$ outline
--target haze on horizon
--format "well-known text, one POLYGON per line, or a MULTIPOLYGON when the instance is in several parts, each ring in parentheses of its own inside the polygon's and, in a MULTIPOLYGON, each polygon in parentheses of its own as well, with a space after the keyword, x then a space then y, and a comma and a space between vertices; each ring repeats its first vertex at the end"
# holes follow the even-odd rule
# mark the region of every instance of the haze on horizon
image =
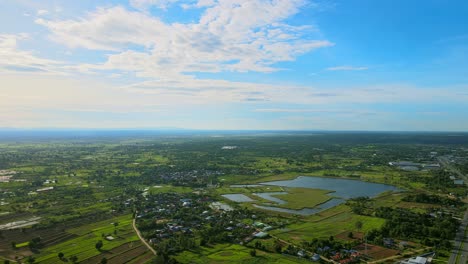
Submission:
POLYGON ((113 0, 98 1, 20 0, 16 1, 0 0, 0 128, 149 128, 168 127, 192 129, 307 130, 459 131, 468 131, 468 2, 463 0, 445 1, 366 0, 362 1, 334 0, 307 1, 303 0, 113 0))

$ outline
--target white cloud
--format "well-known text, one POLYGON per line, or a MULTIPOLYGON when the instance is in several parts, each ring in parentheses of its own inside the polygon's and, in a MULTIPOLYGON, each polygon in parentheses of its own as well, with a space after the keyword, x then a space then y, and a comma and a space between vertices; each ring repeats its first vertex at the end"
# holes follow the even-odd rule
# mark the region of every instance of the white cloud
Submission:
POLYGON ((49 13, 49 11, 44 9, 39 9, 41 10, 38 10, 36 14, 39 16, 41 16, 45 15, 49 13))
POLYGON ((19 41, 28 39, 29 35, 24 33, 15 35, 9 34, 0 34, 0 68, 4 71, 36 72, 57 72, 58 67, 62 63, 55 61, 38 57, 33 54, 33 52, 20 50, 17 45, 19 41))
MULTIPOLYGON (((119 87, 115 83, 103 82, 85 78, 75 79, 34 73, 10 74, 4 72, 0 73, 0 114, 1 126, 19 127, 132 127, 171 126, 205 128, 245 128, 247 123, 236 123, 236 112, 284 113, 288 116, 295 116, 300 119, 318 115, 336 118, 341 117, 367 115, 357 119, 369 120, 375 112, 362 110, 365 104, 392 103, 418 103, 429 104, 440 101, 463 104, 468 100, 468 96, 459 96, 456 92, 465 91, 467 87, 449 88, 431 88, 400 85, 393 85, 373 87, 360 87, 333 89, 328 88, 297 86, 274 85, 227 81, 223 80, 201 80, 182 75, 180 80, 171 79, 156 81, 150 81, 119 87), (196 111, 213 109, 212 114, 219 116, 193 119, 196 111), (220 121, 226 118, 234 119, 229 125, 220 121), (234 107, 237 111, 231 112, 228 106, 234 107), (345 103, 350 109, 340 108, 345 103), (293 107, 279 107, 283 104, 293 107)), ((256 123, 254 127, 275 129, 281 126, 287 128, 310 128, 310 124, 299 121, 280 120, 276 123, 267 124, 269 120, 259 120, 251 119, 249 123, 256 123)), ((377 113, 379 117, 387 113, 377 113)))
POLYGON ((37 19, 35 23, 45 26, 53 32, 52 39, 73 48, 80 47, 93 50, 123 50, 126 46, 134 44, 144 46, 149 48, 155 44, 156 37, 168 33, 164 24, 157 19, 138 12, 130 12, 121 7, 113 7, 115 8, 105 9, 101 8, 90 14, 85 18, 77 20, 50 21, 42 19, 37 19))
POLYGON ((153 6, 154 6, 161 9, 165 9, 169 7, 171 5, 181 0, 130 0, 130 5, 138 9, 145 10, 153 6))
MULTIPOLYGON (((52 39, 73 48, 81 47, 96 50, 108 50, 118 52, 109 56, 108 61, 100 65, 83 65, 82 68, 87 67, 92 70, 113 69, 137 72, 140 76, 160 78, 169 70, 175 74, 191 72, 249 71, 268 72, 279 70, 273 66, 278 62, 295 60, 297 56, 316 49, 334 45, 326 40, 313 40, 310 36, 316 29, 311 26, 293 26, 282 23, 285 19, 298 12, 299 8, 303 5, 303 1, 294 0, 272 1, 254 0, 250 1, 230 0, 223 0, 216 3, 202 0, 196 4, 207 7, 197 23, 182 24, 178 23, 166 23, 146 13, 130 11, 120 6, 107 9, 101 8, 78 20, 53 21, 40 19, 36 23, 47 27, 52 33, 52 39), (136 45, 144 49, 132 49, 136 45)), ((139 4, 147 4, 164 3, 160 1, 140 1, 139 4)))
POLYGON ((330 67, 325 70, 332 71, 359 71, 368 70, 368 67, 364 67, 348 66, 336 66, 334 67, 330 67))

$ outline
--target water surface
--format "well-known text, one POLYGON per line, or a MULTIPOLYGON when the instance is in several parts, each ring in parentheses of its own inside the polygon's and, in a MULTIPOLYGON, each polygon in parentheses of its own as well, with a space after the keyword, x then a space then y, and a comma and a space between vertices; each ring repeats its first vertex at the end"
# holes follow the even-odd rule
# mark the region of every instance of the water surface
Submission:
POLYGON ((287 202, 285 201, 280 199, 273 196, 273 195, 277 195, 288 194, 287 192, 265 192, 263 193, 253 193, 253 194, 262 198, 266 200, 268 200, 274 202, 278 204, 284 204, 287 202))
POLYGON ((329 190, 333 191, 333 196, 346 199, 364 196, 373 197, 386 191, 400 191, 397 187, 391 185, 367 182, 357 180, 334 178, 314 177, 300 176, 292 180, 276 181, 261 183, 267 185, 290 187, 296 187, 329 190))
MULTIPOLYGON (((314 177, 300 176, 292 180, 277 181, 260 183, 264 185, 270 185, 286 187, 294 187, 318 189, 329 190, 334 192, 332 194, 334 198, 313 208, 305 208, 300 210, 296 210, 269 206, 258 205, 254 204, 253 206, 257 208, 300 215, 311 215, 336 206, 345 202, 345 199, 354 198, 362 196, 374 197, 375 196, 386 191, 400 191, 397 187, 391 185, 366 182, 357 180, 334 178, 314 177)), ((262 195, 256 194, 265 199, 272 200, 271 198, 281 200, 271 196, 272 193, 267 193, 267 195, 262 195)))
POLYGON ((225 195, 220 195, 232 201, 239 202, 250 202, 254 201, 254 200, 247 196, 243 194, 223 194, 225 195))

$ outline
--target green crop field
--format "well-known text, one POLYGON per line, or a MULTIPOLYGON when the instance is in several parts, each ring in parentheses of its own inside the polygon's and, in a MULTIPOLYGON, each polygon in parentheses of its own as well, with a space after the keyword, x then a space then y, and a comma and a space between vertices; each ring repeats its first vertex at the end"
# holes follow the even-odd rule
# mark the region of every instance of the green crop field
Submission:
POLYGON ((212 247, 202 247, 197 251, 186 251, 176 256, 175 259, 182 263, 206 264, 223 263, 244 263, 248 264, 261 263, 286 263, 284 264, 292 263, 311 263, 304 259, 300 259, 295 257, 263 252, 257 249, 257 254, 255 258, 250 255, 250 249, 240 245, 222 244, 218 244, 212 247))
POLYGON ((80 236, 47 248, 40 253, 36 258, 36 262, 49 263, 61 263, 62 261, 57 257, 60 252, 64 253, 65 257, 77 256, 80 261, 102 253, 95 248, 95 246, 98 240, 102 240, 104 245, 100 251, 108 251, 125 243, 139 240, 132 227, 132 220, 131 215, 126 215, 111 219, 67 230, 65 231, 80 236), (108 234, 112 236, 116 239, 112 241, 108 241, 102 236, 108 234), (119 222, 118 226, 114 227, 113 222, 119 222), (117 230, 117 234, 114 234, 114 230, 117 230))

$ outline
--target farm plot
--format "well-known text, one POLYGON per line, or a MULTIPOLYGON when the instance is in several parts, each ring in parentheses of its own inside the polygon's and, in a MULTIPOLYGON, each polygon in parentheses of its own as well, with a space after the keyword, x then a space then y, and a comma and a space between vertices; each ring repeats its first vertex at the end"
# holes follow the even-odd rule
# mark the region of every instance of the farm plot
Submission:
POLYGON ((250 249, 246 247, 238 245, 222 244, 218 244, 211 247, 203 247, 199 250, 195 251, 185 251, 176 256, 176 260, 182 263, 210 264, 213 263, 242 263, 246 264, 251 263, 283 263, 287 264, 300 263, 310 263, 308 260, 297 258, 296 257, 278 254, 267 253, 260 250, 256 250, 257 256, 253 258, 250 254, 250 249))
POLYGON ((99 263, 104 257, 111 263, 145 263, 154 256, 151 253, 139 240, 134 242, 130 242, 114 248, 110 250, 104 252, 96 256, 86 259, 80 263, 87 264, 92 264, 99 263))
POLYGON ((397 255, 399 251, 375 245, 369 244, 368 243, 366 248, 366 244, 361 244, 354 249, 358 250, 361 254, 365 255, 369 255, 368 256, 375 260, 378 260, 386 258, 397 255))
POLYGON ((75 238, 67 240, 61 243, 45 248, 36 258, 36 262, 43 263, 59 263, 63 262, 58 257, 58 253, 63 253, 67 259, 68 258, 75 255, 79 261, 82 261, 100 254, 104 252, 108 252, 126 243, 139 240, 134 232, 131 225, 132 221, 131 214, 107 220, 67 230, 67 232, 76 236, 75 238), (103 247, 98 251, 95 246, 100 239, 103 243, 103 247), (110 241, 106 240, 105 237, 111 235, 114 239, 110 241), (118 225, 114 225, 113 223, 118 223, 118 225))

